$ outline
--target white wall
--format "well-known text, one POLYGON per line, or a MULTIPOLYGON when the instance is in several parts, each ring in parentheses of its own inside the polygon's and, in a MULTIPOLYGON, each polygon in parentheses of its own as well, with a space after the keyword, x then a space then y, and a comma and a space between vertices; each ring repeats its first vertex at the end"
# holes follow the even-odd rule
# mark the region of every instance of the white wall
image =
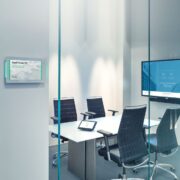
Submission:
MULTIPOLYGON (((161 0, 157 1, 153 0, 152 3, 152 26, 151 39, 152 47, 151 58, 154 59, 171 59, 180 58, 180 53, 179 49, 180 43, 180 23, 177 17, 179 17, 180 16, 180 12, 178 7, 180 7, 180 1, 178 0, 172 0, 171 2, 167 0, 161 0)), ((172 106, 177 106, 175 105, 168 104, 162 103, 157 103, 153 102, 155 103, 151 103, 152 111, 152 116, 157 116, 165 111, 166 108, 172 106)))
POLYGON ((49 0, 2 0, 0 2, 0 119, 1 123, 0 128, 0 180, 48 180, 48 118, 49 114, 48 103, 48 78, 45 83, 41 85, 4 85, 4 73, 3 69, 4 65, 4 60, 6 56, 28 57, 37 58, 46 58, 48 62, 49 50, 49 0))
MULTIPOLYGON (((62 46, 61 77, 61 97, 74 97, 75 99, 78 114, 83 111, 87 110, 86 105, 86 98, 90 96, 102 96, 103 98, 106 109, 110 108, 121 109, 123 101, 122 93, 123 85, 123 43, 124 21, 124 15, 123 0, 75 0, 62 0, 62 7, 61 5, 62 13, 61 20, 62 32, 61 36, 62 46)), ((51 89, 50 92, 50 108, 53 115, 52 98, 57 97, 57 45, 51 48, 50 72, 56 71, 50 78, 51 89)), ((57 20, 55 17, 51 33, 56 34, 56 36, 52 35, 56 43, 57 35, 56 31, 57 27, 57 20)), ((54 4, 54 8, 51 8, 57 10, 55 3, 54 4)), ((52 16, 56 16, 57 13, 52 14, 52 16)))
MULTIPOLYGON (((162 59, 180 58, 180 53, 179 49, 180 45, 180 23, 178 19, 180 15, 179 7, 180 7, 180 0, 151 0, 151 60, 162 59)), ((147 1, 141 0, 131 0, 131 24, 129 27, 131 30, 131 104, 138 104, 147 103, 147 98, 141 96, 141 60, 147 60, 148 50, 148 34, 147 30, 148 26, 147 15, 147 1)), ((151 118, 155 118, 162 117, 167 107, 171 107, 176 105, 165 103, 155 102, 151 102, 150 106, 151 118)), ((180 135, 178 135, 178 136, 180 140, 180 135)))
POLYGON ((129 27, 129 28, 131 32, 131 70, 130 68, 131 74, 131 103, 132 105, 141 104, 147 104, 147 98, 141 96, 141 61, 143 60, 147 60, 148 58, 148 5, 147 0, 146 1, 142 0, 134 0, 136 1, 131 0, 131 4, 130 9, 131 15, 130 13, 131 21, 129 27))
POLYGON ((123 91, 121 96, 123 97, 123 107, 127 106, 131 104, 131 0, 125 0, 124 5, 124 12, 125 16, 124 17, 124 29, 123 40, 124 38, 123 45, 123 64, 122 68, 123 74, 123 91))

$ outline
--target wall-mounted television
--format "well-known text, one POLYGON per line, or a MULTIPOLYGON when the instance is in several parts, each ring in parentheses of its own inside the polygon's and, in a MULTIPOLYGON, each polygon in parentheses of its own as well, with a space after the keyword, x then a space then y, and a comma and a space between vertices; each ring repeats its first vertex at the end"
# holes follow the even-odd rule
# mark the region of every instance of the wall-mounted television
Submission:
POLYGON ((141 92, 143 96, 147 96, 150 95, 150 100, 155 101, 173 103, 180 103, 180 59, 171 59, 167 60, 162 60, 146 61, 142 61, 141 70, 142 68, 142 85, 141 92))

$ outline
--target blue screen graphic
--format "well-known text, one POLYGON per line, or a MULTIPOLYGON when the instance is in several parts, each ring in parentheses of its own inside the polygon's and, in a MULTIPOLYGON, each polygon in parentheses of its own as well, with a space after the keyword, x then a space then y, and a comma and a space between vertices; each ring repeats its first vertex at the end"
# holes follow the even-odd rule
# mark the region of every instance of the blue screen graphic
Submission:
POLYGON ((153 91, 171 93, 180 93, 180 60, 163 60, 161 61, 155 61, 147 62, 149 61, 143 62, 142 63, 142 91, 153 91), (149 66, 150 68, 150 78, 149 77, 149 66), (149 79, 150 80, 150 84, 149 81, 149 79))

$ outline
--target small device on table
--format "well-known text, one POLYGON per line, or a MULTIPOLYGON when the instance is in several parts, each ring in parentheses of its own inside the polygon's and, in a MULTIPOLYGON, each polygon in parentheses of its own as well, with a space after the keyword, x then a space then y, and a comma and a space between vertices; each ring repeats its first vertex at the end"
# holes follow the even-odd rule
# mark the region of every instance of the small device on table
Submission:
POLYGON ((87 131, 93 131, 96 126, 97 122, 96 121, 82 120, 79 125, 78 128, 79 129, 87 131))

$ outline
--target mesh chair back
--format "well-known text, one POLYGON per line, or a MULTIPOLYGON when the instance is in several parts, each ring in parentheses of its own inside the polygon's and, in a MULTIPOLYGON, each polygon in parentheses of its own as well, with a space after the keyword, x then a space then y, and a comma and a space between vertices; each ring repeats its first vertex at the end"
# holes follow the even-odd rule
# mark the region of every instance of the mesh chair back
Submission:
POLYGON ((175 125, 180 115, 180 108, 176 108, 178 109, 167 109, 157 129, 157 145, 158 151, 163 153, 164 152, 169 151, 177 147, 178 145, 176 136, 175 131, 175 125))
MULTIPOLYGON (((77 119, 77 115, 76 110, 75 103, 73 98, 63 98, 65 99, 61 99, 60 104, 61 102, 61 123, 68 122, 76 121, 77 119)), ((58 100, 54 100, 54 114, 57 118, 58 116, 58 100)))
POLYGON ((120 153, 121 161, 125 163, 131 161, 136 160, 145 156, 148 154, 147 149, 147 147, 144 138, 144 126, 143 128, 145 114, 146 110, 146 105, 142 105, 144 106, 140 106, 126 107, 123 111, 123 112, 119 129, 117 139, 118 137, 118 144, 120 153))
MULTIPOLYGON (((96 113, 96 115, 93 115, 93 118, 105 117, 105 113, 103 101, 101 97, 97 97, 95 98, 89 98, 87 99, 87 103, 88 111, 96 113)), ((92 118, 91 116, 90 118, 92 118)))

